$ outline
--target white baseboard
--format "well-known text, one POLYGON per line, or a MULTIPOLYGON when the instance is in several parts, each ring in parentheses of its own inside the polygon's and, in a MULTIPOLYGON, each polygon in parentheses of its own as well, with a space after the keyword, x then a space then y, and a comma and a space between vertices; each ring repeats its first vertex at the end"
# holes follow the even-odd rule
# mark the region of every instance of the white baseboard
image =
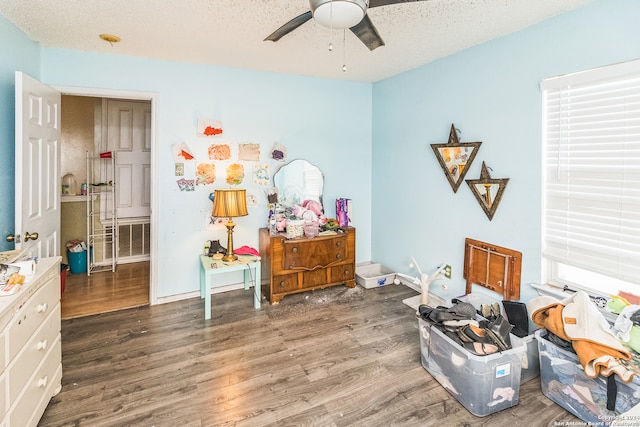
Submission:
MULTIPOLYGON (((200 290, 196 291, 163 297, 158 298, 157 304, 161 304, 173 302, 193 298, 200 297, 200 290)), ((241 283, 231 284, 214 288, 213 287, 210 294, 214 294, 234 290, 240 289, 244 289, 244 282, 239 282, 241 283)), ((250 288, 254 285, 250 284, 250 288)))

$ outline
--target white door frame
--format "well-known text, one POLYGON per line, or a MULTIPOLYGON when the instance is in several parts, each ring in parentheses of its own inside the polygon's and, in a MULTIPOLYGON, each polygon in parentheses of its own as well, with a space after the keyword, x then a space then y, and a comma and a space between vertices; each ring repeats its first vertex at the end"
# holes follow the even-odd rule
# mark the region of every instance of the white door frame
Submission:
POLYGON ((86 96, 101 98, 126 99, 129 100, 143 100, 151 102, 151 118, 152 122, 151 131, 151 186, 150 193, 151 200, 150 231, 150 276, 149 295, 150 305, 154 305, 158 304, 157 291, 157 264, 156 260, 158 236, 158 190, 157 186, 158 178, 158 163, 159 151, 156 146, 156 140, 158 124, 157 113, 159 94, 154 92, 128 91, 122 90, 108 89, 88 88, 68 86, 59 86, 51 85, 63 95, 86 96))

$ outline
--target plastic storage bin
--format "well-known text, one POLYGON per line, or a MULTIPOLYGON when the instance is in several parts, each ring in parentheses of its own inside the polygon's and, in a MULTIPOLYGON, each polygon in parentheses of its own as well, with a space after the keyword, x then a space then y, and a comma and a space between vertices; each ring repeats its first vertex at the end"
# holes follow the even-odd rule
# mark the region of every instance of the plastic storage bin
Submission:
POLYGON ((544 395, 580 419, 593 425, 609 425, 617 418, 621 423, 632 422, 624 425, 637 425, 638 420, 634 418, 625 420, 624 416, 619 416, 640 402, 640 381, 636 375, 631 383, 625 384, 616 376, 617 389, 615 411, 606 410, 607 394, 606 378, 601 376, 593 379, 587 377, 575 353, 562 349, 546 339, 547 331, 540 328, 535 334, 539 350, 541 387, 544 395))
MULTIPOLYGON (((531 334, 521 338, 511 334, 512 341, 521 341, 526 348, 526 352, 523 356, 521 371, 521 384, 539 376, 539 365, 538 344, 533 332, 531 334)), ((499 303, 502 314, 505 315, 505 311, 501 300, 492 297, 480 292, 472 292, 472 293, 456 297, 459 301, 470 303, 479 311, 482 304, 486 304, 499 303)))
POLYGON ((512 349, 506 351, 484 356, 478 356, 469 352, 448 337, 442 332, 425 321, 419 318, 420 342, 422 365, 436 380, 472 414, 480 417, 485 416, 516 405, 519 400, 519 395, 522 359, 525 352, 525 347, 521 341, 512 341, 512 349))
POLYGON ((534 334, 531 334, 521 338, 511 334, 511 339, 512 343, 515 341, 520 341, 525 347, 525 352, 522 357, 521 374, 521 378, 520 383, 523 384, 539 376, 540 372, 540 368, 538 344, 534 334))
POLYGON ((79 252, 75 252, 67 251, 67 255, 69 263, 70 269, 71 274, 81 274, 87 272, 87 252, 88 251, 84 250, 79 252))
POLYGON ((392 283, 395 277, 395 272, 394 272, 381 264, 377 263, 372 263, 359 266, 356 266, 356 283, 365 288, 372 288, 392 283))

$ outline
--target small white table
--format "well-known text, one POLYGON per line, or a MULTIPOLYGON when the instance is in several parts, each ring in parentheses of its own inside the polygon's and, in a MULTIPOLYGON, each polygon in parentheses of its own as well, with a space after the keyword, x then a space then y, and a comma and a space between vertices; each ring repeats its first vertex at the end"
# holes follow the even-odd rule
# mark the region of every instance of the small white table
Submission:
POLYGON ((205 320, 211 319, 211 291, 212 287, 221 286, 225 284, 216 284, 212 283, 214 275, 244 270, 244 290, 249 289, 253 269, 254 295, 254 308, 260 308, 260 301, 261 293, 260 289, 261 283, 261 266, 260 257, 252 255, 238 255, 238 260, 230 262, 224 262, 201 254, 200 259, 200 284, 201 298, 205 298, 205 320))

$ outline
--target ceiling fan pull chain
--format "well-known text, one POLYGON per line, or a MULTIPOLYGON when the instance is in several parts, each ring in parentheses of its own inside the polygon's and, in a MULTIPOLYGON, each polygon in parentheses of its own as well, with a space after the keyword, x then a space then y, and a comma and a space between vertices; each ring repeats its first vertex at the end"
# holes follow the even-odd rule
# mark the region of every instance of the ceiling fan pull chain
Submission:
POLYGON ((333 51, 332 37, 333 33, 333 0, 331 0, 330 3, 330 37, 329 50, 330 52, 333 51))
POLYGON ((343 64, 342 71, 345 72, 347 71, 346 58, 346 29, 343 29, 343 64))

